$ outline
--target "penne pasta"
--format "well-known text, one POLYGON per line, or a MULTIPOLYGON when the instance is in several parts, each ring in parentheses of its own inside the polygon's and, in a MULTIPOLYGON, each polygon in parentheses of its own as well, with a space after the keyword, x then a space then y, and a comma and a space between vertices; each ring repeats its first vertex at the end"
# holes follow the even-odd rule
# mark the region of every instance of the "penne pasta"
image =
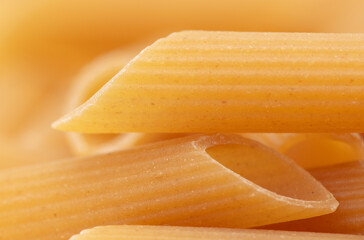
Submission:
POLYGON ((104 224, 161 224, 195 226, 243 227, 251 227, 274 223, 311 217, 334 212, 338 204, 334 197, 323 186, 304 170, 285 157, 254 141, 235 135, 223 135, 192 136, 156 143, 127 151, 89 157, 52 162, 0 172, 0 223, 1 237, 5 239, 22 240, 26 235, 28 240, 66 239, 84 229, 104 224))
MULTIPOLYGON (((124 49, 111 52, 98 58, 85 67, 78 76, 75 77, 74 83, 67 101, 67 109, 70 110, 80 105, 94 94, 115 75, 121 70, 123 66, 129 62, 140 50, 140 46, 136 45, 124 49)), ((115 134, 93 134, 71 133, 66 133, 67 138, 70 146, 76 155, 83 155, 99 153, 105 153, 125 149, 144 144, 183 136, 187 134, 147 134, 137 133, 115 134)))
POLYGON ((207 228, 185 227, 158 226, 121 225, 123 226, 108 226, 96 227, 92 229, 84 230, 79 234, 74 236, 69 240, 131 240, 147 240, 151 239, 156 240, 190 240, 194 239, 199 240, 280 240, 284 239, 295 240, 357 240, 362 239, 362 237, 353 235, 333 234, 299 232, 277 231, 262 230, 242 229, 207 228))
POLYGON ((364 219, 363 215, 364 209, 364 161, 357 161, 323 168, 314 169, 309 172, 317 179, 331 192, 332 192, 340 204, 336 212, 323 216, 302 220, 278 224, 272 226, 268 226, 267 228, 291 230, 306 231, 340 233, 357 234, 364 234, 364 219))
MULTIPOLYGON (((67 102, 67 111, 80 105, 89 98, 110 79, 120 71, 124 66, 127 63, 135 56, 137 52, 134 48, 138 49, 136 46, 128 49, 113 51, 98 58, 89 64, 75 77, 73 86, 70 92, 67 102)), ((107 150, 112 150, 110 146, 115 146, 115 149, 120 148, 119 150, 123 149, 126 140, 124 135, 102 134, 89 134, 67 133, 66 136, 70 146, 76 155, 83 155, 93 153, 98 153, 107 152, 107 150)))
POLYGON ((61 130, 91 133, 150 132, 327 132, 355 132, 364 130, 364 73, 363 69, 364 53, 364 34, 319 34, 297 33, 250 33, 228 32, 186 31, 173 34, 156 42, 142 52, 87 102, 56 122, 53 126, 61 130))
POLYGON ((253 139, 261 143, 278 151, 292 159, 301 166, 307 169, 319 167, 364 159, 364 145, 363 140, 358 133, 348 133, 338 134, 334 133, 318 134, 299 134, 291 133, 285 134, 263 133, 253 133, 249 134, 243 134, 243 136, 253 139))

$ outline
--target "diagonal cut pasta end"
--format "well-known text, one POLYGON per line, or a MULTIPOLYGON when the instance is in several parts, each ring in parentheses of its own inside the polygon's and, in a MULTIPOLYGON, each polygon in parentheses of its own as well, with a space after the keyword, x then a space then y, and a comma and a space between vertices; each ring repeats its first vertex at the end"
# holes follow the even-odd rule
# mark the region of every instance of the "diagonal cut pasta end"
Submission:
POLYGON ((363 114, 364 100, 363 94, 364 89, 363 60, 362 49, 364 34, 277 33, 220 32, 198 31, 186 31, 172 34, 157 41, 145 49, 131 61, 105 86, 83 105, 64 117, 54 125, 56 129, 89 133, 153 132, 173 133, 258 132, 300 132, 304 133, 325 132, 359 132, 364 131, 363 114))

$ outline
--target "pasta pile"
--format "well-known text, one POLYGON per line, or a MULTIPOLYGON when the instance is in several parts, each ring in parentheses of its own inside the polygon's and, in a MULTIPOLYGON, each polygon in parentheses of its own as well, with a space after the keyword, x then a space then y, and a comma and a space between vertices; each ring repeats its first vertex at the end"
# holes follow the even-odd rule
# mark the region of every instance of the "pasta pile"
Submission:
POLYGON ((149 2, 106 0, 101 4, 76 0, 71 3, 59 0, 49 1, 37 0, 32 3, 0 1, 0 139, 0 240, 150 240, 224 239, 241 240, 274 240, 363 239, 364 231, 364 27, 356 22, 363 20, 363 2, 354 0, 344 1, 311 0, 275 1, 229 0, 225 1, 187 0, 182 3, 159 0, 149 2))

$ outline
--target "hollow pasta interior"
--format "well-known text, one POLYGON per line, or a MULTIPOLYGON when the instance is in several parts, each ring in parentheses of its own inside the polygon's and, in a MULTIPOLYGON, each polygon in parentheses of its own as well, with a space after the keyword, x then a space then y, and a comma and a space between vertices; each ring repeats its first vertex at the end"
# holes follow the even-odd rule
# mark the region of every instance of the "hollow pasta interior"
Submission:
POLYGON ((268 226, 265 228, 272 229, 292 230, 301 231, 326 232, 336 233, 357 234, 364 235, 364 228, 363 230, 364 221, 362 215, 364 208, 363 202, 364 188, 364 161, 356 161, 337 165, 318 168, 310 170, 310 173, 317 179, 331 192, 332 192, 340 204, 337 210, 333 213, 324 216, 316 217, 304 220, 295 221, 268 226))
POLYGON ((322 190, 318 187, 314 188, 310 186, 303 183, 309 181, 308 177, 303 178, 294 171, 294 164, 290 165, 283 161, 276 161, 280 156, 271 154, 270 152, 261 151, 261 149, 255 146, 246 147, 238 144, 231 144, 227 145, 219 145, 206 149, 206 152, 214 159, 229 169, 249 180, 251 179, 254 183, 273 192, 289 197, 307 200, 318 200, 324 196, 322 190))

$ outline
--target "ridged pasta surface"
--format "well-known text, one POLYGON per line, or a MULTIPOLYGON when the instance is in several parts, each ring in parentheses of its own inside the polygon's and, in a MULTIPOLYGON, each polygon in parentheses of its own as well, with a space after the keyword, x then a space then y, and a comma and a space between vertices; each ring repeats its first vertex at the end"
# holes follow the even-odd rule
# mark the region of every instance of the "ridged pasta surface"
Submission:
POLYGON ((0 172, 0 240, 23 240, 25 235, 30 240, 66 239, 84 229, 100 225, 125 224, 160 224, 192 226, 251 227, 321 215, 335 211, 338 203, 329 192, 308 173, 283 156, 276 153, 253 141, 234 135, 217 135, 205 136, 201 135, 166 141, 126 151, 84 158, 65 160, 0 172))
POLYGON ((364 130, 364 46, 364 34, 270 33, 186 31, 172 34, 165 38, 159 40, 143 51, 90 100, 55 123, 54 127, 62 130, 101 133, 136 132, 359 132, 364 130))
POLYGON ((70 240, 131 240, 147 240, 151 239, 156 240, 190 240, 194 239, 199 240, 280 240, 284 239, 295 240, 350 240, 362 239, 361 237, 352 235, 332 234, 313 233, 293 232, 278 231, 260 230, 211 228, 176 227, 164 226, 124 226, 110 226, 98 227, 82 231, 82 233, 71 238, 70 240))

